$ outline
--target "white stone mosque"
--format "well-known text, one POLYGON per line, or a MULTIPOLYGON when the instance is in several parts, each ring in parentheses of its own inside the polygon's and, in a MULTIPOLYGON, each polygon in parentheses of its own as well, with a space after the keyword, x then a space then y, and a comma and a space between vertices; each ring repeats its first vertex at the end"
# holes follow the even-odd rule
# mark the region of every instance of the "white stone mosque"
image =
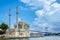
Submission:
MULTIPOLYGON (((6 32, 5 36, 8 37, 30 37, 29 28, 30 28, 29 24, 25 23, 23 20, 19 21, 18 20, 18 6, 16 6, 16 23, 14 24, 14 28, 12 29, 8 29, 6 32)), ((10 28, 10 24, 11 20, 10 22, 11 18, 10 9, 9 11, 9 26, 10 28)))

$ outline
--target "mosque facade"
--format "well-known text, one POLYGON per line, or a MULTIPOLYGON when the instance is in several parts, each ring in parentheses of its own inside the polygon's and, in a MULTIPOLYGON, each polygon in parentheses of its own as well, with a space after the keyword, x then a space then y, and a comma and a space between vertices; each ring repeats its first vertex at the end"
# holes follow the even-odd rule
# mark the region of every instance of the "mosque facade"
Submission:
MULTIPOLYGON (((18 21, 18 6, 16 6, 16 23, 14 24, 14 28, 12 29, 8 29, 6 32, 5 36, 10 37, 30 37, 29 29, 30 25, 26 23, 22 20, 20 21, 18 21)), ((9 11, 9 28, 10 26, 11 22, 11 18, 10 9, 9 11)))

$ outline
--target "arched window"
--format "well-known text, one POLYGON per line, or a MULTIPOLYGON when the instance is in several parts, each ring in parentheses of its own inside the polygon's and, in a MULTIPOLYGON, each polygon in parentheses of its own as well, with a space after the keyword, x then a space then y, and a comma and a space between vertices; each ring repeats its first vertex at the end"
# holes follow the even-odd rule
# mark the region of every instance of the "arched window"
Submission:
POLYGON ((20 24, 18 24, 18 28, 21 29, 22 29, 22 25, 20 24))

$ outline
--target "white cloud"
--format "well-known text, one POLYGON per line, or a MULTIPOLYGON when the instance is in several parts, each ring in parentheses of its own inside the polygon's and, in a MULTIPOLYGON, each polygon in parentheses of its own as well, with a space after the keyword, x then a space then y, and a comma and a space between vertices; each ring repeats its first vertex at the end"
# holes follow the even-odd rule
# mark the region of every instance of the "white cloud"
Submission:
POLYGON ((50 6, 53 6, 55 8, 59 8, 60 6, 60 4, 56 3, 55 3, 50 6))
POLYGON ((43 14, 43 10, 37 10, 36 13, 37 16, 43 16, 44 12, 43 14))
POLYGON ((57 0, 19 0, 22 2, 27 4, 31 6, 40 7, 45 5, 49 5, 57 0))
MULTIPOLYGON (((60 4, 57 3, 56 0, 20 0, 24 3, 25 3, 32 9, 36 10, 35 12, 35 13, 37 17, 37 18, 34 19, 34 24, 35 24, 40 27, 46 26, 47 26, 47 25, 51 27, 49 30, 52 30, 52 26, 53 28, 55 27, 51 25, 53 25, 52 22, 56 22, 60 20, 60 4), (39 9, 37 8, 41 8, 43 9, 38 10, 35 9, 39 9), (46 23, 47 23, 47 24, 46 25, 46 23), (41 26, 41 25, 42 25, 43 26, 41 26)), ((56 24, 55 26, 57 27, 56 24)))
POLYGON ((25 3, 30 3, 30 0, 19 0, 25 3))

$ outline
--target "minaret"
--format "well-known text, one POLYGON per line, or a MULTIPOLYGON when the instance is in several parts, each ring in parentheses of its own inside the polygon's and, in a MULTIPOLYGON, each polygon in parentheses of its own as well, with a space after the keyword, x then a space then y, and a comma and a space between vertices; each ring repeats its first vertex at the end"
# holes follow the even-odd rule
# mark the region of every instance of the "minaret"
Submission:
POLYGON ((9 29, 11 25, 11 10, 9 8, 9 29))
POLYGON ((16 7, 16 26, 15 33, 15 37, 18 37, 19 36, 18 31, 18 4, 16 7))
POLYGON ((17 27, 16 27, 18 30, 18 4, 16 7, 16 21, 17 27))

